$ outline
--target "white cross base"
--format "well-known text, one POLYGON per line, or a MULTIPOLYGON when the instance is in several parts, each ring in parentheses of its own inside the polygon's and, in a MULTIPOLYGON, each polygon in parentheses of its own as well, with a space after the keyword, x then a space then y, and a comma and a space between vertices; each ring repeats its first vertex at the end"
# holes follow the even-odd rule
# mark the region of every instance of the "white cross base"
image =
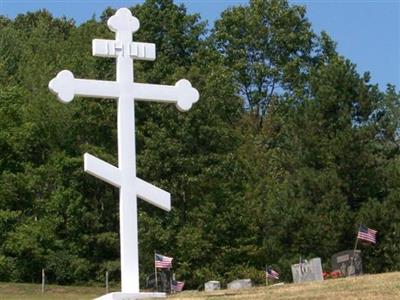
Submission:
POLYGON ((139 293, 138 249, 137 230, 137 197, 167 211, 171 210, 171 202, 169 193, 141 179, 136 177, 135 127, 134 112, 134 100, 175 103, 178 109, 182 111, 189 110, 193 104, 199 100, 199 92, 192 87, 190 82, 184 79, 180 80, 173 86, 137 83, 133 82, 133 59, 154 60, 156 56, 154 44, 132 42, 132 34, 139 29, 139 22, 131 13, 129 9, 121 8, 108 21, 108 27, 116 33, 116 40, 106 40, 94 39, 92 45, 93 55, 105 57, 115 57, 117 62, 115 82, 111 81, 76 79, 70 71, 66 70, 60 72, 49 82, 49 89, 55 94, 61 102, 68 103, 76 96, 103 98, 116 98, 118 105, 118 168, 87 153, 84 154, 84 167, 85 171, 119 188, 120 192, 120 226, 121 260, 121 285, 122 293, 112 293, 97 299, 138 299, 160 297, 165 297, 165 293, 139 293))
POLYGON ((154 293, 148 292, 134 293, 114 292, 113 293, 109 293, 93 300, 128 300, 147 299, 160 298, 164 298, 166 297, 165 293, 154 293))

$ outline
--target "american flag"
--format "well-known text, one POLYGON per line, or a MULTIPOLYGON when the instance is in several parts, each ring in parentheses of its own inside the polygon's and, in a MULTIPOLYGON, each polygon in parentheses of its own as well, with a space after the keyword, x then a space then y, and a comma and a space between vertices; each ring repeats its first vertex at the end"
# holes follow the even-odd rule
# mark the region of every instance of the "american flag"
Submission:
POLYGON ((266 277, 269 279, 277 279, 278 281, 279 277, 279 273, 274 270, 270 267, 268 267, 266 273, 266 277))
POLYGON ((171 290, 176 292, 180 292, 182 291, 184 286, 184 282, 172 280, 171 286, 171 290))
POLYGON ((168 257, 160 254, 155 254, 155 267, 157 268, 161 268, 168 269, 172 268, 172 262, 173 258, 172 257, 168 257))
POLYGON ((369 228, 364 225, 360 225, 358 233, 357 238, 358 239, 370 242, 374 244, 376 243, 376 237, 377 231, 369 228))

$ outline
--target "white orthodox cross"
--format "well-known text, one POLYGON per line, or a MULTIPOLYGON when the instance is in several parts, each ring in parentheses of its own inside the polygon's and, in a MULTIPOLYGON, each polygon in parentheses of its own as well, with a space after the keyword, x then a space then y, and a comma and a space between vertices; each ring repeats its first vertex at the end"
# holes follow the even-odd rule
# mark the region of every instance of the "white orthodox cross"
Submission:
POLYGON ((116 40, 106 40, 94 39, 92 44, 93 56, 116 57, 116 81, 108 81, 76 79, 70 71, 66 70, 59 72, 57 76, 50 81, 49 88, 64 103, 70 102, 75 96, 106 98, 116 98, 118 103, 118 168, 87 153, 84 154, 84 167, 85 171, 115 186, 120 188, 120 226, 121 260, 121 284, 122 292, 129 293, 139 293, 138 243, 137 230, 137 196, 166 211, 170 210, 170 197, 169 193, 146 182, 136 176, 134 100, 153 101, 175 103, 178 109, 182 111, 189 110, 194 102, 199 99, 199 92, 191 86, 190 82, 184 79, 180 80, 173 86, 133 83, 133 59, 150 60, 155 60, 155 44, 132 42, 132 34, 139 29, 139 22, 127 8, 121 8, 108 21, 108 26, 116 35, 116 40))

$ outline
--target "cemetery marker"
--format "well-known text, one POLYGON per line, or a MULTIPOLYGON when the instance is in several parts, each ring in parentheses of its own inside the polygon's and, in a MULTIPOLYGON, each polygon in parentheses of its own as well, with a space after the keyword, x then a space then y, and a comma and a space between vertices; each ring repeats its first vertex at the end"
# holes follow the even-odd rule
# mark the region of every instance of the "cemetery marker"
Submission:
POLYGON ((122 292, 105 295, 100 299, 136 299, 148 297, 165 297, 165 293, 139 293, 138 245, 137 222, 137 197, 142 199, 166 211, 170 211, 170 194, 141 179, 136 177, 135 127, 134 108, 134 101, 137 100, 176 103, 177 108, 181 111, 189 110, 193 104, 199 100, 199 92, 191 86, 190 82, 184 79, 180 80, 173 86, 133 83, 133 59, 148 60, 155 60, 155 44, 132 42, 132 34, 139 29, 139 22, 127 8, 120 8, 108 21, 108 26, 110 30, 116 33, 116 40, 110 40, 94 39, 92 44, 93 56, 116 57, 116 81, 110 81, 75 79, 72 73, 67 70, 60 71, 49 83, 49 89, 55 94, 61 102, 68 103, 76 96, 104 98, 117 98, 118 108, 118 168, 87 153, 84 154, 84 170, 89 173, 119 188, 120 192, 120 202, 119 206, 120 214, 121 284, 122 292))

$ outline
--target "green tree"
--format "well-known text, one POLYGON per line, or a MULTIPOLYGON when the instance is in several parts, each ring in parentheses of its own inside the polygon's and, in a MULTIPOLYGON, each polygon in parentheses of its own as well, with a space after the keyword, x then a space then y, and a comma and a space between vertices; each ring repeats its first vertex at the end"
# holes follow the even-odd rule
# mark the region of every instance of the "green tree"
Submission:
POLYGON ((223 12, 220 19, 216 23, 213 32, 213 37, 216 47, 224 57, 224 62, 232 70, 239 94, 244 98, 246 107, 256 115, 263 117, 273 99, 285 93, 293 93, 298 87, 302 88, 306 82, 311 62, 312 53, 317 43, 317 36, 311 31, 311 26, 305 15, 305 8, 301 6, 289 5, 287 1, 277 0, 266 1, 262 0, 250 1, 248 6, 233 7, 223 12))
MULTIPOLYGON (((379 231, 378 245, 363 249, 367 272, 395 270, 400 267, 397 244, 399 223, 396 217, 399 211, 397 200, 399 146, 398 139, 399 95, 393 85, 383 92, 369 82, 369 74, 359 75, 354 64, 337 54, 334 43, 326 33, 314 34, 303 7, 276 0, 250 1, 249 5, 229 8, 220 17, 210 35, 199 16, 188 14, 184 6, 175 4, 170 0, 150 0, 130 8, 141 21, 141 29, 134 35, 134 40, 157 43, 157 60, 153 62, 135 62, 135 81, 170 84, 187 77, 200 92, 200 101, 187 113, 178 112, 172 105, 136 103, 136 130, 138 176, 172 193, 172 212, 165 213, 139 200, 140 267, 143 285, 147 275, 153 272, 153 250, 174 257, 174 272, 191 288, 197 288, 211 278, 227 281, 244 275, 262 283, 265 263, 271 264, 290 281, 290 264, 297 262, 300 257, 321 256, 327 269, 333 253, 353 246, 357 223, 361 222, 379 231)), ((22 14, 11 20, 0 16, 0 280, 39 281, 41 268, 46 268, 50 282, 64 284, 102 281, 106 270, 111 272, 112 280, 119 281, 118 190, 82 171, 82 153, 88 152, 117 165, 116 102, 111 99, 76 99, 68 105, 61 104, 48 92, 47 84, 61 69, 71 69, 76 77, 115 80, 115 64, 113 59, 92 57, 90 41, 94 38, 114 38, 104 22, 115 11, 110 8, 104 11, 100 21, 93 19, 78 26, 71 20, 53 17, 46 11, 22 14)))

